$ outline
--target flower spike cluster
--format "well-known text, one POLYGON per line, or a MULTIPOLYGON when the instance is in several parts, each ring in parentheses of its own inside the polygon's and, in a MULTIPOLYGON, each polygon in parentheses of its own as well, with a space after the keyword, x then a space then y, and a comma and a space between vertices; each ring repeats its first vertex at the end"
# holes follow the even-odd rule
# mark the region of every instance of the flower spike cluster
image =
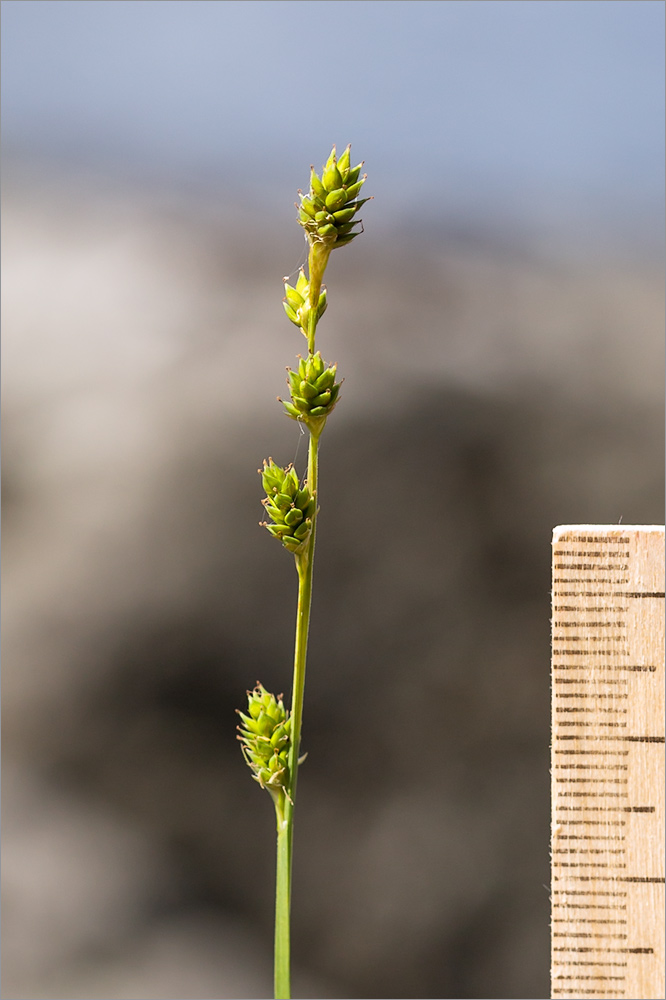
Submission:
POLYGON ((350 243, 361 230, 354 231, 354 227, 362 222, 354 216, 369 199, 357 199, 367 175, 360 176, 363 162, 352 168, 350 164, 350 146, 337 158, 335 145, 323 169, 321 179, 311 166, 310 190, 306 196, 300 191, 299 222, 306 231, 310 242, 319 242, 330 248, 350 243))
POLYGON ((319 352, 304 359, 300 357, 297 371, 288 370, 288 382, 292 400, 291 404, 282 400, 286 414, 310 426, 316 418, 321 425, 321 418, 326 418, 332 411, 337 401, 341 383, 335 383, 337 365, 327 367, 319 352))
POLYGON ((268 461, 264 460, 263 470, 258 470, 262 476, 262 483, 267 496, 262 502, 267 513, 273 523, 261 522, 273 536, 278 538, 287 549, 297 555, 304 551, 312 529, 312 520, 316 507, 316 501, 306 484, 301 487, 297 473, 291 465, 285 468, 279 467, 270 457, 268 461))
POLYGON ((241 742, 243 753, 256 781, 276 798, 288 788, 288 757, 291 728, 291 719, 284 707, 281 695, 277 697, 264 689, 262 685, 258 682, 254 690, 248 692, 248 709, 247 714, 238 711, 241 721, 238 738, 241 742))

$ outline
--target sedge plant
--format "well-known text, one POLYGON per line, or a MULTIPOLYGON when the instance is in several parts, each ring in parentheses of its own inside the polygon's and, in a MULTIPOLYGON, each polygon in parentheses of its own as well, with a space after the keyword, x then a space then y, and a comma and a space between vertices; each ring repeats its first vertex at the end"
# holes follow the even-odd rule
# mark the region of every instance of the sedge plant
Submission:
POLYGON ((340 396, 336 365, 328 365, 316 347, 317 326, 328 305, 323 279, 331 251, 351 243, 363 228, 357 213, 368 199, 359 197, 366 175, 361 176, 362 163, 351 166, 349 145, 339 157, 332 151, 319 176, 311 166, 309 193, 299 192, 298 221, 305 231, 308 249, 307 268, 301 268, 294 286, 285 281, 284 309, 289 320, 301 331, 308 345, 294 370, 287 368, 290 399, 281 401, 285 414, 307 430, 309 439, 307 473, 302 481, 293 466, 281 467, 269 457, 260 471, 265 495, 263 503, 268 520, 260 523, 294 556, 298 585, 291 705, 287 710, 281 697, 268 692, 259 682, 248 694, 247 712, 240 712, 239 737, 244 755, 256 781, 271 794, 276 812, 277 842, 274 978, 276 1000, 290 998, 290 914, 293 840, 298 768, 303 759, 300 748, 317 519, 319 511, 318 470, 320 436, 340 396))

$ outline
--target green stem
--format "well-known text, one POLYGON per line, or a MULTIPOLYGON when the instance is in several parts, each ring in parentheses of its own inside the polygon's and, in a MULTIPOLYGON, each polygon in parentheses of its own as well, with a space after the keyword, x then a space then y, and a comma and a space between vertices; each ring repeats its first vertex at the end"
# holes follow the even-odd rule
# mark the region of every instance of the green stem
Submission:
MULTIPOLYGON (((282 806, 276 802, 277 839, 276 900, 274 956, 274 987, 276 1000, 289 1000, 290 996, 290 908, 291 884, 290 831, 282 806)), ((281 795, 283 805, 286 799, 281 795)))
MULTIPOLYGON (((293 684, 291 706, 291 736, 289 756, 289 783, 284 804, 284 816, 282 820, 276 806, 278 824, 275 949, 275 1000, 284 1000, 290 997, 289 970, 290 966, 289 949, 290 945, 289 924, 293 844, 293 831, 303 707, 312 586, 317 510, 312 516, 312 529, 305 554, 295 557, 299 581, 295 642, 293 684)), ((319 436, 310 433, 307 483, 315 498, 317 494, 319 436)))
MULTIPOLYGON (((294 817, 300 748, 309 626, 312 590, 314 555, 318 508, 315 507, 309 541, 304 553, 295 557, 299 582, 294 655, 293 683, 291 705, 291 737, 288 761, 289 781, 285 796, 279 803, 276 799, 277 830, 277 856, 274 976, 276 1000, 290 1000, 290 918, 294 817)), ((331 249, 316 243, 311 247, 309 257, 310 309, 308 325, 308 350, 310 355, 314 355, 317 320, 317 307, 323 276, 331 249)), ((307 480, 308 487, 317 502, 319 438, 325 422, 325 417, 319 426, 310 425, 307 480)))
POLYGON ((308 350, 311 355, 315 353, 315 334, 317 323, 317 312, 323 277, 331 251, 331 248, 321 243, 315 242, 310 249, 308 263, 309 297, 308 338, 308 350))
MULTIPOLYGON (((286 817, 292 826, 298 771, 298 762, 302 721, 307 649, 312 588, 315 539, 316 533, 317 507, 312 517, 312 527, 308 545, 304 554, 296 558, 299 582, 291 711, 291 738, 289 758, 289 793, 291 800, 286 806, 286 817)), ((314 436, 311 432, 309 444, 308 469, 307 481, 309 488, 317 501, 318 457, 319 436, 314 436)))

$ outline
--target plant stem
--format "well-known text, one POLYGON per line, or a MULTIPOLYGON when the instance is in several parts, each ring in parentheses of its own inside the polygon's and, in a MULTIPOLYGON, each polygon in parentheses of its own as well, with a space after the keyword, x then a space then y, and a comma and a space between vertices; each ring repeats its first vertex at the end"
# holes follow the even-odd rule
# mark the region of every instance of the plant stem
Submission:
POLYGON ((310 248, 308 261, 309 303, 310 310, 308 320, 308 348, 309 354, 315 354, 315 334, 317 323, 317 312, 323 277, 331 250, 320 243, 316 242, 310 248))
MULTIPOLYGON (((300 747, 309 625, 311 603, 317 510, 315 505, 310 536, 305 552, 295 557, 299 583, 298 595, 291 708, 291 736, 288 763, 289 779, 282 810, 276 801, 277 831, 276 918, 275 927, 274 976, 276 1000, 290 1000, 290 918, 294 816, 300 747)), ((308 325, 308 354, 314 354, 317 319, 317 308, 323 275, 330 252, 315 244, 310 250, 309 259, 310 293, 310 311, 308 325)), ((310 490, 317 501, 319 437, 325 421, 315 430, 310 424, 307 481, 310 490)))
MULTIPOLYGON (((289 1000, 290 996, 290 908, 291 886, 290 828, 282 807, 276 802, 277 836, 277 861, 274 959, 274 988, 276 1000, 289 1000)), ((281 796, 283 803, 287 803, 285 797, 281 796)))
MULTIPOLYGON (((298 764, 303 707, 307 649, 312 587, 317 513, 316 507, 312 519, 312 527, 309 542, 305 553, 296 559, 299 581, 299 585, 294 660, 294 667, 291 709, 291 740, 289 762, 289 794, 292 800, 286 804, 286 816, 292 826, 298 771, 298 764)), ((310 433, 307 483, 312 493, 317 501, 318 455, 319 438, 310 433)))
MULTIPOLYGON (((293 684, 291 706, 291 738, 289 756, 289 784, 285 798, 283 819, 276 805, 278 835, 277 856, 275 953, 275 1000, 287 1000, 290 996, 290 940, 289 927, 293 842, 293 831, 304 693, 313 572, 316 522, 317 512, 315 508, 310 537, 306 551, 296 558, 299 583, 294 658, 293 684)), ((319 436, 310 433, 307 483, 316 499, 317 492, 319 436)))

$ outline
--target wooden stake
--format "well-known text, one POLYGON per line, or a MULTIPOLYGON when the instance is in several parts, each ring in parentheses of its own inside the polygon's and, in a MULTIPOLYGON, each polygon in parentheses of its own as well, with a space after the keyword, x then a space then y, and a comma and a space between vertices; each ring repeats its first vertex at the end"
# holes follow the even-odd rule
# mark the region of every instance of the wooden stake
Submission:
POLYGON ((569 525, 556 528, 553 535, 552 650, 552 903, 552 994, 554 1000, 613 998, 640 1000, 664 997, 664 527, 569 525))

